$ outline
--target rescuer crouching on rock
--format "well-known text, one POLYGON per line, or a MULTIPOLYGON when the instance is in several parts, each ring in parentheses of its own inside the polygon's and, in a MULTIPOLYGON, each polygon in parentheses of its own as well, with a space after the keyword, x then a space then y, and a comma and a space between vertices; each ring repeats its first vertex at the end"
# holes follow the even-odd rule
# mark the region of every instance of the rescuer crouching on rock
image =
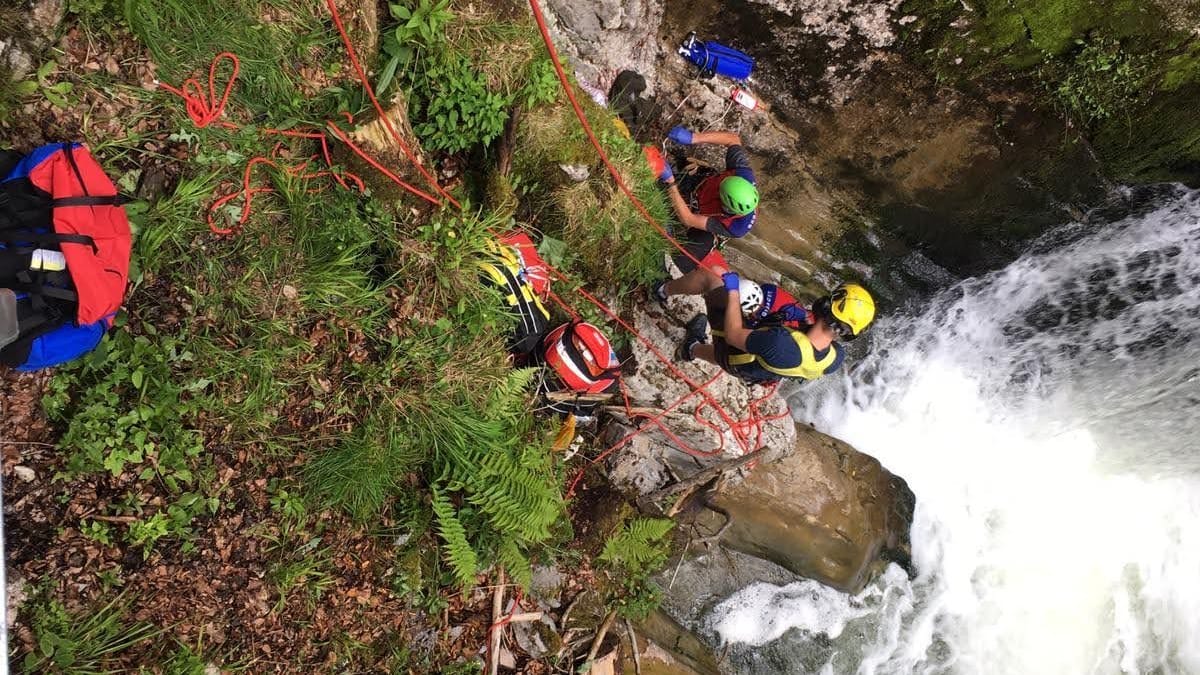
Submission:
MULTIPOLYGON (((751 384, 770 384, 784 378, 814 380, 836 371, 844 361, 844 348, 838 341, 850 341, 863 333, 875 316, 875 302, 865 288, 856 284, 842 284, 807 309, 795 302, 787 303, 784 290, 772 285, 761 286, 741 279, 737 273, 725 271, 721 276, 721 285, 704 294, 707 313, 698 315, 687 324, 687 334, 680 348, 680 360, 703 359, 751 384), (711 320, 714 342, 707 345, 706 332, 711 320)), ((710 274, 705 269, 695 273, 710 274)))

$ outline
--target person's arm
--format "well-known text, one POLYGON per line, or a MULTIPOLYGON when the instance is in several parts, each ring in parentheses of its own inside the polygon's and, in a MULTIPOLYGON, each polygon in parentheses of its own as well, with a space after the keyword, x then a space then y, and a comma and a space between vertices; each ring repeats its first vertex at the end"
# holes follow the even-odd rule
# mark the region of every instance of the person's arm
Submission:
POLYGON ((685 201, 672 176, 666 180, 667 188, 667 193, 673 209, 680 223, 689 228, 704 230, 708 230, 708 217, 693 212, 685 201))
POLYGON ((729 296, 724 314, 723 328, 725 334, 723 338, 727 344, 741 350, 746 350, 746 342, 752 331, 744 326, 742 314, 740 310, 740 298, 739 289, 740 279, 736 272, 728 272, 723 275, 723 284, 729 296))
POLYGON ((717 131, 710 131, 694 132, 683 126, 676 126, 669 131, 668 138, 680 144, 687 145, 706 143, 727 146, 741 145, 741 140, 739 135, 733 132, 721 130, 717 131))
POLYGON ((742 142, 738 134, 730 131, 721 130, 717 131, 694 132, 692 136, 692 144, 699 144, 705 143, 725 146, 742 145, 742 142))

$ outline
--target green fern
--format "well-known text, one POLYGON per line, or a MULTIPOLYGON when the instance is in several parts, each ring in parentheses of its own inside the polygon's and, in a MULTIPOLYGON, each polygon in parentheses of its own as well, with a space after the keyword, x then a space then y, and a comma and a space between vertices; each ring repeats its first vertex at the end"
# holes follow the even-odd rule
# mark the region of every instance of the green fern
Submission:
POLYGON ((524 589, 528 590, 532 582, 532 575, 531 562, 514 539, 510 538, 504 538, 497 547, 497 559, 513 581, 517 583, 524 589))
POLYGON ((460 586, 466 588, 473 586, 478 569, 478 558, 467 537, 466 531, 450 499, 440 490, 434 489, 432 495, 432 508, 436 517, 438 533, 443 539, 443 554, 460 586))
POLYGON ((647 573, 664 566, 669 554, 669 542, 664 539, 675 523, 669 519, 638 518, 625 524, 618 533, 608 539, 598 559, 614 567, 621 567, 633 574, 647 573))

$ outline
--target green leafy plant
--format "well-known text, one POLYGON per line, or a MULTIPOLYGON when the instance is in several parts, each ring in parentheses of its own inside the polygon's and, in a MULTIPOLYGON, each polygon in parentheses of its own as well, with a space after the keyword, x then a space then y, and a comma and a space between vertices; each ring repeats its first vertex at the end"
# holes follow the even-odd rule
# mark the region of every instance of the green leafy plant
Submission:
POLYGON ((395 39, 401 43, 413 41, 428 45, 442 39, 444 29, 447 23, 454 18, 454 13, 449 10, 450 0, 421 0, 411 3, 389 3, 389 10, 393 18, 400 22, 394 32, 395 39))
POLYGON ((449 9, 449 0, 420 0, 414 3, 389 3, 389 10, 392 18, 398 21, 397 25, 385 30, 381 39, 380 50, 386 58, 376 81, 376 90, 382 94, 386 92, 393 81, 398 68, 409 65, 413 60, 418 50, 438 44, 443 40, 446 24, 455 17, 449 9))
POLYGON ((114 17, 119 15, 116 0, 68 0, 66 7, 67 12, 77 15, 86 20, 101 19, 100 23, 104 23, 103 18, 110 16, 114 17))
POLYGON ((206 379, 191 380, 182 385, 174 379, 173 369, 190 363, 194 358, 174 336, 152 341, 153 327, 145 326, 151 335, 134 336, 122 329, 107 338, 91 356, 56 373, 44 406, 50 419, 67 425, 59 445, 70 453, 66 462, 69 475, 76 476, 104 470, 115 477, 134 469, 142 481, 157 476, 173 492, 193 482, 192 460, 204 450, 200 437, 186 422, 199 409, 190 396, 209 385, 206 379))
POLYGON ((1146 58, 1124 51, 1118 41, 1098 38, 1090 41, 1076 40, 1078 50, 1069 62, 1052 62, 1043 69, 1043 76, 1056 80, 1052 90, 1060 106, 1084 125, 1089 125, 1121 113, 1138 101, 1141 90, 1141 83, 1147 71, 1146 58))
POLYGON ((624 524, 615 534, 608 539, 598 560, 607 566, 616 577, 619 590, 613 598, 623 616, 633 619, 642 619, 658 606, 662 596, 660 590, 649 581, 648 577, 662 567, 669 557, 669 541, 667 537, 674 524, 670 519, 637 518, 624 524))
POLYGON ((527 108, 542 104, 552 103, 558 99, 561 89, 553 63, 547 55, 530 62, 525 81, 518 95, 518 99, 527 108))
POLYGON ((487 81, 466 56, 457 52, 446 52, 425 71, 415 77, 412 88, 411 112, 414 123, 413 128, 425 147, 446 152, 458 152, 480 145, 490 144, 503 131, 512 101, 512 97, 489 90, 487 81))
POLYGON ((16 99, 26 98, 40 91, 45 98, 54 106, 60 108, 67 108, 72 105, 67 96, 74 91, 74 83, 67 81, 53 82, 51 78, 58 67, 58 63, 52 59, 40 65, 35 74, 35 79, 27 80, 12 85, 11 96, 16 99))
POLYGON ((612 566, 621 568, 633 574, 641 574, 654 571, 663 566, 669 554, 669 543, 665 538, 675 524, 671 519, 638 518, 627 523, 613 536, 607 539, 599 560, 612 566))
POLYGON ((112 530, 109 524, 103 522, 92 520, 82 522, 79 528, 81 534, 90 539, 106 546, 111 546, 113 543, 112 530))
POLYGON ((37 647, 25 656, 22 664, 26 673, 56 672, 79 674, 110 672, 108 665, 113 658, 126 650, 159 634, 160 630, 147 623, 126 623, 124 617, 127 605, 123 595, 118 595, 104 605, 77 612, 71 612, 59 601, 49 596, 48 591, 42 590, 29 601, 26 607, 37 647))
POLYGON ((194 538, 195 534, 192 525, 195 518, 216 513, 220 507, 220 499, 214 496, 206 497, 196 492, 189 492, 182 495, 165 509, 157 512, 148 518, 132 521, 124 539, 132 545, 142 547, 143 558, 148 558, 159 540, 167 538, 180 542, 180 548, 183 553, 189 553, 195 550, 194 538))

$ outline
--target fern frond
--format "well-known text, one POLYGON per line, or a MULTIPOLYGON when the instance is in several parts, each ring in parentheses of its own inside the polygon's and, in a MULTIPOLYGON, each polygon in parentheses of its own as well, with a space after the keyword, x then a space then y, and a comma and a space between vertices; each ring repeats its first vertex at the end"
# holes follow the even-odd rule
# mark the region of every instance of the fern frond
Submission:
POLYGON ((505 537, 499 544, 497 550, 497 558, 511 579, 520 585, 523 589, 528 590, 532 582, 532 570, 530 561, 513 538, 505 537))
POLYGON ((443 540, 443 554, 460 586, 465 589, 474 585, 478 567, 478 558, 467 537, 466 531, 459 519, 456 509, 448 497, 441 490, 434 489, 432 493, 432 507, 438 523, 438 532, 443 540))
POLYGON ((625 524, 620 531, 607 540, 599 559, 612 566, 619 566, 636 573, 653 570, 664 565, 669 554, 668 543, 664 539, 675 524, 671 519, 639 518, 625 524))

